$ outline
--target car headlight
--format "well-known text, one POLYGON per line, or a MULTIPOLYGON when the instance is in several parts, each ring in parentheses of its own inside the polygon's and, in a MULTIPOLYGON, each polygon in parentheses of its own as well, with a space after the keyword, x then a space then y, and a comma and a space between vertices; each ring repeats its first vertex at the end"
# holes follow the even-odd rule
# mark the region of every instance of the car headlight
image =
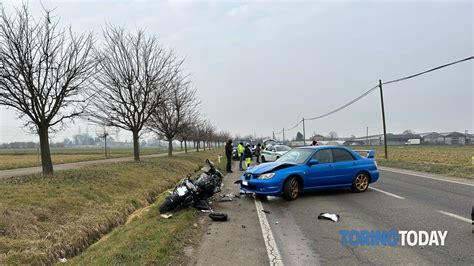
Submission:
POLYGON ((259 176, 259 179, 270 179, 276 174, 274 173, 265 173, 267 174, 263 174, 259 176))

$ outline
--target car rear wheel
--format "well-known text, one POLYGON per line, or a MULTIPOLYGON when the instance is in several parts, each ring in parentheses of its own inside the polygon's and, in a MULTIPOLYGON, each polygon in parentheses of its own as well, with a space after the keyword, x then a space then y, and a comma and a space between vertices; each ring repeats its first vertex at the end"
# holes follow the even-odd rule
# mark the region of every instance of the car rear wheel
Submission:
POLYGON ((357 175, 354 179, 353 183, 352 184, 352 190, 355 192, 359 192, 357 193, 363 192, 367 190, 369 186, 369 177, 367 173, 362 172, 358 174, 357 175))
POLYGON ((299 196, 300 192, 300 187, 301 187, 297 178, 293 176, 293 177, 288 178, 284 184, 283 191, 283 195, 285 199, 290 200, 288 201, 294 200, 299 196))

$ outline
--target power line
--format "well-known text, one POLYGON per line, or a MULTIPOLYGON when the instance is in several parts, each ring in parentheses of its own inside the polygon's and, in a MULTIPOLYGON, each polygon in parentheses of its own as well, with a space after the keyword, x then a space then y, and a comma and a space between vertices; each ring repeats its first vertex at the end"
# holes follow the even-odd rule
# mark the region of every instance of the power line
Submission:
MULTIPOLYGON (((388 81, 381 84, 385 85, 402 81, 414 78, 427 73, 431 72, 450 66, 463 62, 474 59, 474 55, 466 58, 449 63, 439 66, 414 74, 404 77, 388 81)), ((320 119, 340 111, 357 102, 368 95, 379 87, 381 85, 376 85, 359 96, 350 101, 343 105, 331 111, 315 117, 309 118, 305 118, 305 120, 313 120, 320 119)), ((295 127, 297 126, 303 121, 301 120, 295 127)), ((279 132, 274 134, 280 134, 284 131, 279 132)), ((293 129, 294 127, 293 128, 287 130, 293 129)))

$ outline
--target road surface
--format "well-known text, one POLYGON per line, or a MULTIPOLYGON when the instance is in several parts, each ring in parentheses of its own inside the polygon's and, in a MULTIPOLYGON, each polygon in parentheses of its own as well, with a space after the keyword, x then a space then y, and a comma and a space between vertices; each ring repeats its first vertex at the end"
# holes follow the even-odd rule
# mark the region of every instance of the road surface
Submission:
MULTIPOLYGON (((119 158, 115 158, 99 160, 95 160, 78 162, 59 164, 54 164, 54 171, 61 170, 76 169, 81 167, 102 164, 109 163, 113 163, 133 161, 135 159, 132 157, 121 157, 119 158)), ((42 172, 41 165, 36 167, 30 167, 13 169, 5 170, 0 170, 0 179, 3 178, 33 174, 42 172)), ((159 154, 143 155, 139 157, 142 159, 160 157, 167 156, 167 153, 160 153, 159 154)), ((179 154, 185 152, 175 152, 172 154, 179 154)), ((190 149, 188 152, 192 152, 190 149)))
MULTIPOLYGON (((209 227, 218 233, 203 235, 203 243, 209 242, 216 243, 212 249, 212 254, 221 254, 218 258, 193 261, 191 264, 202 265, 218 265, 241 264, 242 260, 248 265, 260 265, 275 261, 275 265, 362 264, 455 264, 470 265, 474 264, 474 235, 471 223, 471 209, 474 204, 474 182, 470 180, 442 177, 421 173, 385 168, 381 172, 381 178, 365 193, 353 193, 348 189, 325 191, 304 194, 296 200, 289 202, 281 198, 271 197, 265 202, 256 201, 251 197, 240 198, 237 203, 219 203, 215 206, 217 211, 222 208, 238 218, 238 222, 231 220, 225 226, 235 230, 225 230, 219 233, 222 224, 212 223, 209 227), (365 246, 353 247, 342 245, 340 230, 392 230, 448 231, 445 246, 410 246, 380 247, 365 246), (326 220, 318 220, 317 215, 323 212, 338 213, 342 219, 336 223, 326 220), (240 227, 242 223, 252 225, 247 234, 240 227), (256 234, 254 224, 260 224, 260 232, 256 234), (243 245, 248 252, 236 252, 243 245), (257 210, 262 207, 267 213, 257 210), (263 222, 258 213, 264 215, 263 222), (267 258, 261 256, 266 252, 267 258), (268 224, 271 230, 265 229, 268 224)), ((204 244, 197 256, 207 256, 211 249, 204 244)), ((233 174, 230 179, 237 179, 239 175, 233 174)), ((237 190, 236 185, 232 185, 233 192, 237 190)))

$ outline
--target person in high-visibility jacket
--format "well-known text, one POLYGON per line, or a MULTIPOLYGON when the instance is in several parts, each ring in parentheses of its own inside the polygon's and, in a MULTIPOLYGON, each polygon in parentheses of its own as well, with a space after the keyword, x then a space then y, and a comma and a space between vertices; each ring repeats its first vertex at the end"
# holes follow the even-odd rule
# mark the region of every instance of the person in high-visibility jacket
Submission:
POLYGON ((247 143, 245 148, 244 153, 246 169, 248 169, 250 167, 252 160, 252 152, 250 148, 250 144, 248 143, 247 143))
POLYGON ((244 150, 244 146, 242 142, 240 142, 237 148, 238 155, 239 159, 239 170, 242 171, 243 171, 242 165, 244 158, 244 154, 243 156, 244 150))

